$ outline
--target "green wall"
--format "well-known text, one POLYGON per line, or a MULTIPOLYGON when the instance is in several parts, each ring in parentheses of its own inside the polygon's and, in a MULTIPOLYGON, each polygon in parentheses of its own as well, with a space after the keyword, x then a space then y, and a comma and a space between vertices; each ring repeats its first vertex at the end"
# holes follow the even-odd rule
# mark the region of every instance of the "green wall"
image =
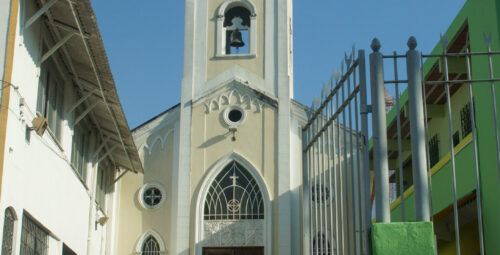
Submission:
MULTIPOLYGON (((486 254, 500 254, 500 242, 498 242, 500 235, 500 177, 498 171, 494 127, 492 112, 491 88, 488 83, 473 84, 473 90, 475 101, 476 122, 478 139, 479 160, 483 215, 486 254)), ((469 27, 470 47, 472 52, 483 52, 487 50, 483 38, 483 32, 492 33, 492 51, 500 51, 500 2, 493 0, 468 0, 446 32, 450 41, 466 21, 469 27)), ((475 184, 472 142, 456 155, 458 198, 463 197, 475 189, 475 184)), ((433 201, 433 213, 441 211, 452 203, 451 166, 449 162, 438 172, 432 177, 433 201)), ((473 78, 489 78, 489 70, 487 57, 483 56, 472 57, 472 72, 473 78)), ((412 195, 405 200, 405 208, 407 220, 415 220, 414 199, 412 195)), ((493 57, 495 77, 500 77, 500 56, 493 57)), ((401 212, 399 206, 392 211, 392 221, 401 221, 401 212)), ((447 149, 447 136, 441 138, 440 148, 441 152, 447 149)), ((428 72, 436 60, 424 63, 424 72, 428 72)), ((496 87, 495 98, 500 102, 500 87, 496 87)), ((441 53, 442 49, 439 42, 432 53, 441 53)), ((447 125, 447 121, 441 123, 436 125, 447 125)), ((388 116, 388 120, 391 121, 393 116, 388 116)), ((460 95, 461 100, 467 100, 460 95)))

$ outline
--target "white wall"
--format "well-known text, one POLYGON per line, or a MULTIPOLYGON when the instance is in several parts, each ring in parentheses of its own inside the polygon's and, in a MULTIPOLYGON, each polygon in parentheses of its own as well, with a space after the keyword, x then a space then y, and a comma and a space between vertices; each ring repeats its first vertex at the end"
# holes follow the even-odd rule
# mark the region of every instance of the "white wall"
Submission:
MULTIPOLYGON (((104 245, 107 226, 94 228, 95 214, 91 212, 91 191, 87 186, 92 187, 92 178, 94 172, 89 164, 87 180, 82 180, 70 164, 73 131, 66 120, 72 116, 65 110, 62 135, 59 148, 47 131, 41 138, 32 130, 30 141, 25 140, 26 126, 31 126, 31 122, 35 115, 40 71, 38 60, 40 56, 40 20, 26 31, 20 32, 21 23, 17 25, 12 82, 16 87, 11 89, 8 119, 4 169, 1 190, 0 213, 0 221, 3 225, 4 214, 6 207, 12 207, 15 211, 18 220, 16 226, 14 241, 14 253, 19 253, 23 212, 27 212, 50 232, 51 236, 50 241, 49 254, 61 254, 63 242, 78 254, 87 254, 87 245, 91 247, 90 254, 104 254, 104 245), (87 242, 89 237, 89 229, 92 229, 90 243, 87 242), (19 106, 22 101, 26 102, 24 106, 19 106)), ((67 110, 75 99, 75 91, 68 82, 65 86, 65 109, 67 110)), ((21 1, 20 12, 23 12, 23 4, 32 0, 21 1)), ((112 196, 108 195, 108 204, 112 204, 112 196)), ((34 12, 33 8, 27 12, 34 12)))

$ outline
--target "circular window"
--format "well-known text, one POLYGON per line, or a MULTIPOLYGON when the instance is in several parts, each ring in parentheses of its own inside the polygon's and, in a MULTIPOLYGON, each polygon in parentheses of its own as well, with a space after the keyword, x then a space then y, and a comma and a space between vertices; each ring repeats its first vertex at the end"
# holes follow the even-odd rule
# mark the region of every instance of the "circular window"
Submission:
POLYGON ((150 209, 154 209, 159 207, 164 203, 166 196, 165 198, 166 193, 165 190, 161 184, 156 182, 152 182, 144 185, 141 189, 139 193, 139 200, 141 204, 144 208, 150 209))
POLYGON ((244 121, 245 117, 245 112, 243 108, 237 105, 234 105, 227 107, 224 112, 224 120, 228 126, 236 126, 240 124, 244 121))

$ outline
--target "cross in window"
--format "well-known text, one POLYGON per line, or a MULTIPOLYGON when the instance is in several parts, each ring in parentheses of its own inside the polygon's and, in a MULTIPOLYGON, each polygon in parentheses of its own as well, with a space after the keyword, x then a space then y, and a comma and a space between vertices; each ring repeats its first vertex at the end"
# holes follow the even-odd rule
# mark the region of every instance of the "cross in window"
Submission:
POLYGON ((233 184, 231 185, 236 186, 236 182, 239 177, 234 173, 233 176, 228 177, 231 179, 232 179, 233 183, 233 184))

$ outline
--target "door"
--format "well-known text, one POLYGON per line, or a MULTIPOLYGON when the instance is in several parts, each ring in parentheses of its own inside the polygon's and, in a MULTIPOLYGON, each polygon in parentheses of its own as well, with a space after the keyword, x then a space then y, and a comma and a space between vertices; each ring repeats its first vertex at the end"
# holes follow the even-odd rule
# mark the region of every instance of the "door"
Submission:
POLYGON ((204 247, 203 250, 203 255, 263 255, 264 253, 264 247, 204 247))

